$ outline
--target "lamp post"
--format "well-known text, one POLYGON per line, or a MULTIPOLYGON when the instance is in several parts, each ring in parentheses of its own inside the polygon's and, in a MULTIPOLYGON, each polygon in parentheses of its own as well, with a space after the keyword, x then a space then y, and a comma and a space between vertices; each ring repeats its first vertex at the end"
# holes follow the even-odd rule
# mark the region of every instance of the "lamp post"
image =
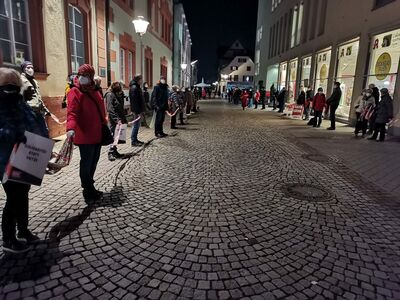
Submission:
POLYGON ((143 16, 139 16, 134 20, 132 22, 134 26, 135 30, 135 31, 140 37, 140 55, 141 75, 144 76, 143 71, 143 45, 142 38, 145 33, 146 33, 149 23, 149 22, 145 20, 143 16))
POLYGON ((196 80, 197 80, 197 75, 195 80, 194 78, 194 69, 196 65, 198 62, 198 60, 194 60, 196 61, 193 61, 189 64, 191 65, 190 70, 190 77, 191 81, 190 84, 191 86, 195 84, 196 82, 193 81, 196 80))

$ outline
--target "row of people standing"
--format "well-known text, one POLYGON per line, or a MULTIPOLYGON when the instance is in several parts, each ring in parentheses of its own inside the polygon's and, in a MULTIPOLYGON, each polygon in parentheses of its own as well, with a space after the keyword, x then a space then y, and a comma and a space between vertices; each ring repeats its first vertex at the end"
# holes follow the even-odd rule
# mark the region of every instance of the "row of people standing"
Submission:
POLYGON ((266 106, 266 91, 263 86, 255 91, 252 89, 240 89, 237 87, 232 88, 234 89, 229 89, 227 93, 228 97, 228 102, 237 105, 240 103, 242 104, 242 108, 244 111, 246 107, 252 108, 254 104, 254 109, 258 109, 258 105, 261 105, 261 109, 264 110, 266 106))

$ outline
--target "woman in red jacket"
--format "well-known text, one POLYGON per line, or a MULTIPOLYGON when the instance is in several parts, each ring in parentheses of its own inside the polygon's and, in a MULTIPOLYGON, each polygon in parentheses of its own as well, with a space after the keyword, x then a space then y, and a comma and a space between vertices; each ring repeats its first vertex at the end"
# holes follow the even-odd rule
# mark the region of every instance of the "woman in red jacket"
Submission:
POLYGON ((325 107, 326 103, 326 98, 322 88, 318 88, 318 93, 314 96, 313 103, 314 115, 315 121, 313 127, 320 127, 320 126, 322 122, 322 113, 325 107))
POLYGON ((85 201, 92 200, 97 200, 101 198, 102 193, 94 188, 94 175, 100 155, 102 135, 102 125, 107 123, 105 113, 104 103, 100 93, 95 90, 94 76, 95 72, 93 67, 87 64, 85 64, 79 67, 78 74, 78 81, 76 86, 71 89, 67 96, 68 105, 67 118, 67 135, 74 137, 74 143, 79 147, 81 159, 80 162, 80 175, 85 201))

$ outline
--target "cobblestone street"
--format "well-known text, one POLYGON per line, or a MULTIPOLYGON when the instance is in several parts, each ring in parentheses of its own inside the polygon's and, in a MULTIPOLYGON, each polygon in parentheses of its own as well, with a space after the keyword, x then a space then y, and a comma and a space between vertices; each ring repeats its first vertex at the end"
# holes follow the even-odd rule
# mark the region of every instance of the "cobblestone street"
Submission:
MULTIPOLYGON (((376 159, 393 157, 392 166, 399 167, 398 142, 373 143, 355 140, 350 133, 308 129, 303 122, 283 119, 271 112, 249 111, 217 100, 200 102, 201 111, 190 119, 184 130, 176 130, 166 139, 153 139, 152 129, 142 129, 138 136, 148 143, 142 148, 131 148, 129 144, 119 147, 120 152, 138 151, 128 159, 109 162, 104 147, 96 177, 96 186, 105 192, 104 198, 93 206, 87 207, 81 194, 78 172, 79 152, 75 150, 72 165, 53 175, 47 175, 41 188, 33 187, 30 196, 30 229, 41 238, 40 243, 26 255, 6 256, 0 251, 0 299, 297 299, 400 299, 400 206, 398 178, 388 173, 385 182, 376 178, 385 171, 386 166, 373 170, 361 161, 363 156, 376 159)), ((3 189, 0 194, 0 209, 4 203, 3 189)))

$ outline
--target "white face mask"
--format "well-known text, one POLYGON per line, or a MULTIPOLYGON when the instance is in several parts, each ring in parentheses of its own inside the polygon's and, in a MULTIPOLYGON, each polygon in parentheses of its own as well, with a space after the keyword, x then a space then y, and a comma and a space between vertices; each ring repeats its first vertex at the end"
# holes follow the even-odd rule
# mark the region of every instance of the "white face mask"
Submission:
POLYGON ((366 96, 369 97, 371 96, 371 93, 366 93, 366 96))
POLYGON ((148 88, 148 85, 144 85, 144 88, 148 88))
POLYGON ((322 91, 318 91, 318 94, 322 94, 323 92, 322 91))
POLYGON ((84 86, 87 85, 91 84, 90 83, 90 79, 88 77, 84 76, 79 76, 79 83, 84 86))
POLYGON ((160 84, 165 84, 166 81, 163 79, 159 81, 162 83, 160 84))
POLYGON ((26 74, 30 76, 33 76, 34 75, 34 71, 33 68, 27 68, 25 71, 26 74))

